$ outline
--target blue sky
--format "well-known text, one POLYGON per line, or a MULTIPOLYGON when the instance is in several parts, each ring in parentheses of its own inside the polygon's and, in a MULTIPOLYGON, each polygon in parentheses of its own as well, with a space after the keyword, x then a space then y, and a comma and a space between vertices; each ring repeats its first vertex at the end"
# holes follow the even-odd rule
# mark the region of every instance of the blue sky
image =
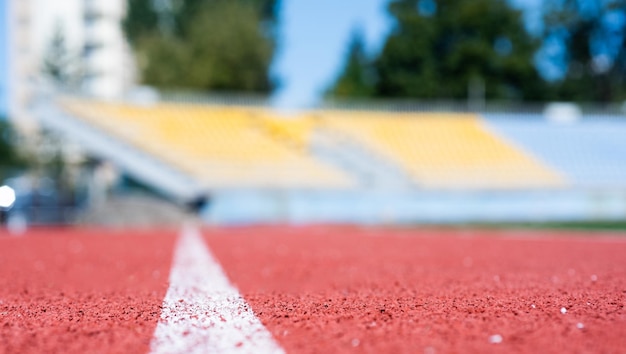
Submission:
MULTIPOLYGON (((393 23, 386 10, 387 0, 282 0, 279 46, 272 68, 273 74, 281 80, 281 86, 275 94, 274 101, 277 106, 288 108, 302 108, 312 105, 318 100, 320 95, 336 78, 342 67, 350 37, 355 28, 360 28, 365 37, 368 51, 373 54, 380 50, 393 23)), ((5 87, 7 70, 6 53, 6 7, 9 0, 0 0, 0 88, 5 87)), ((542 0, 511 0, 514 4, 525 8, 538 9, 542 0)), ((0 95, 0 113, 6 106, 6 90, 1 90, 0 95)), ((532 25, 534 19, 530 18, 526 21, 532 25)), ((70 5, 69 1, 61 0, 63 4, 70 5)), ((526 14, 533 16, 532 12, 526 14)))
MULTIPOLYGON (((308 0, 283 0, 281 18, 281 46, 274 63, 273 70, 283 81, 283 86, 275 93, 275 102, 279 107, 292 108, 301 108, 313 104, 319 99, 319 95, 333 82, 342 69, 349 40, 354 28, 358 27, 363 31, 370 54, 376 54, 381 48, 394 22, 385 9, 390 0, 308 0)), ((517 8, 531 10, 525 12, 526 21, 532 31, 539 25, 541 0, 509 0, 517 8)))
MULTIPOLYGON (((280 79, 282 85, 275 95, 275 103, 282 107, 301 108, 314 103, 320 92, 330 85, 340 70, 351 33, 357 26, 361 28, 367 42, 368 48, 372 53, 376 52, 383 43, 391 22, 385 11, 387 0, 283 0, 281 11, 280 44, 272 69, 274 75, 280 79)), ((50 12, 67 12, 71 2, 66 0, 60 0, 50 12)), ((5 53, 7 46, 4 40, 0 46, 0 57, 5 53)), ((5 38, 5 25, 0 32, 0 37, 5 38)), ((55 1, 43 1, 43 5, 53 5, 55 1)), ((0 71, 7 65, 0 60, 0 71)), ((10 0, 0 0, 0 4, 5 5, 10 0)), ((6 74, 0 77, 4 81, 6 74)))
POLYGON ((7 86, 8 66, 7 49, 8 45, 7 40, 7 23, 6 8, 8 0, 0 0, 0 116, 3 116, 7 110, 7 86))
POLYGON ((281 107, 294 108, 312 105, 320 95, 333 81, 341 70, 350 36, 355 28, 359 27, 365 36, 368 52, 375 53, 380 49, 393 23, 385 10, 388 0, 353 0, 349 1, 325 0, 308 1, 296 0, 283 0, 281 14, 280 45, 272 70, 282 81, 282 85, 276 93, 274 102, 281 107))

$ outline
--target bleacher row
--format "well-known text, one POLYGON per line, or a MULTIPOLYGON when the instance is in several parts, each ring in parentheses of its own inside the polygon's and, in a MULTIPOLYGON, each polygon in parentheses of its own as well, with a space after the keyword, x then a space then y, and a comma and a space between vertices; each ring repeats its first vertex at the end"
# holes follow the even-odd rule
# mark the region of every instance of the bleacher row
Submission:
POLYGON ((396 113, 341 111, 313 111, 294 117, 284 117, 268 109, 244 107, 187 105, 161 103, 149 106, 70 99, 63 99, 61 105, 69 114, 100 128, 134 146, 157 157, 198 180, 207 188, 330 188, 343 189, 363 186, 359 176, 338 161, 317 156, 315 146, 320 136, 336 140, 335 148, 340 149, 344 140, 359 148, 367 163, 371 160, 372 168, 382 159, 404 173, 412 187, 437 190, 460 189, 470 190, 560 188, 597 181, 606 184, 626 182, 626 128, 626 124, 613 122, 610 129, 596 122, 590 131, 579 127, 553 126, 536 118, 521 122, 493 117, 485 119, 476 115, 451 113, 396 113))

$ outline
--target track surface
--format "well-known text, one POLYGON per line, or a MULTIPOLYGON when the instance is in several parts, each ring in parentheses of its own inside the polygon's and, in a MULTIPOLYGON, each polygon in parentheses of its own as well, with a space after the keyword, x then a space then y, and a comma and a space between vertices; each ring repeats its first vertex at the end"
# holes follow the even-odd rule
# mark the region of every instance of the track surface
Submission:
MULTIPOLYGON (((261 227, 203 230, 205 242, 230 279, 277 342, 287 353, 351 352, 424 353, 471 352, 582 352, 624 352, 626 345, 626 236, 613 234, 554 233, 531 231, 419 230, 319 226, 313 227, 261 227)), ((111 353, 148 353, 168 286, 168 275, 179 230, 107 231, 93 229, 34 230, 19 238, 0 233, 0 353, 111 353)))

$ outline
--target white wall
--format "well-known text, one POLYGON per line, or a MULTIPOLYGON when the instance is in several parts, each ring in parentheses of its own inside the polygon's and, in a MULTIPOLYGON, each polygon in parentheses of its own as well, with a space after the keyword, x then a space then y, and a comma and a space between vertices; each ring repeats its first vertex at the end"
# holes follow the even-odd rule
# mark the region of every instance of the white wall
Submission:
MULTIPOLYGON (((61 24, 67 41, 68 49, 73 52, 79 54, 82 49, 84 32, 83 19, 83 0, 30 0, 32 3, 32 11, 33 25, 32 40, 34 57, 41 61, 50 40, 54 32, 57 23, 61 24)), ((22 0, 10 0, 13 1, 24 1, 22 0)))
POLYGON ((40 74, 41 66, 47 47, 54 33, 57 24, 61 24, 67 43, 69 51, 78 58, 82 57, 84 44, 89 41, 96 41, 104 46, 91 56, 83 58, 83 64, 88 71, 102 74, 85 80, 82 87, 90 94, 101 97, 110 98, 119 96, 134 83, 135 71, 134 64, 130 50, 124 39, 120 24, 125 12, 126 0, 8 0, 15 3, 30 1, 32 22, 30 34, 32 71, 36 75, 40 74), (84 19, 84 12, 89 9, 96 10, 101 16, 89 27, 84 19))
POLYGON ((9 77, 8 82, 9 87, 8 94, 8 111, 9 117, 17 122, 20 129, 24 130, 29 130, 29 126, 33 125, 26 108, 33 96, 33 84, 36 68, 36 60, 34 57, 31 37, 33 20, 31 14, 32 4, 30 0, 10 0, 8 4, 8 28, 9 32, 8 47, 8 52, 9 64, 8 73, 9 77))
POLYGON ((85 10, 99 15, 86 24, 84 35, 85 43, 97 44, 92 53, 85 57, 86 70, 91 74, 82 87, 92 95, 104 98, 115 98, 120 96, 129 89, 134 80, 134 67, 131 54, 120 25, 124 15, 126 2, 122 0, 84 0, 85 10))

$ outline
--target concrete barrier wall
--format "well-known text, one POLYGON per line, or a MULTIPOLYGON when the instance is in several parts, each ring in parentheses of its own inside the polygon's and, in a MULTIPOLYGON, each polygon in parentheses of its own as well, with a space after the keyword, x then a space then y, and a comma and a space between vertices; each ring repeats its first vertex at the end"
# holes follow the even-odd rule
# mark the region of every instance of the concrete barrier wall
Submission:
POLYGON ((203 217, 208 221, 221 224, 270 223, 276 222, 301 223, 329 222, 333 223, 386 224, 478 222, 527 222, 550 221, 614 220, 626 218, 626 190, 561 190, 556 191, 502 192, 338 192, 278 192, 228 191, 216 192, 209 207, 204 210, 203 217))

